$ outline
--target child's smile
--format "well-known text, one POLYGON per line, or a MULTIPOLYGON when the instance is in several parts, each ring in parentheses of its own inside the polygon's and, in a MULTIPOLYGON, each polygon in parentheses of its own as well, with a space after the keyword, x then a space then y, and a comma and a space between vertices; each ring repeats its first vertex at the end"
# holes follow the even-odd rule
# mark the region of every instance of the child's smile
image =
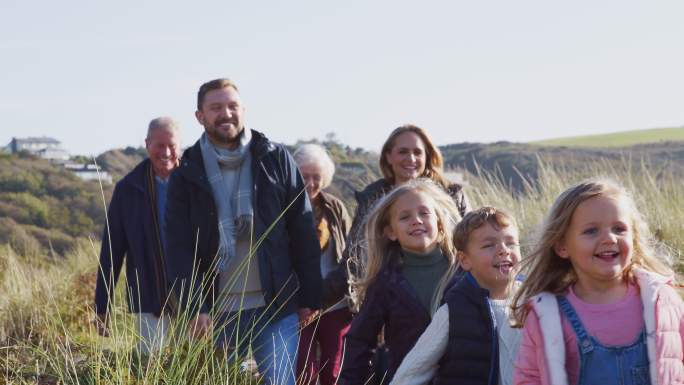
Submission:
POLYGON ((505 260, 495 264, 493 267, 498 270, 504 275, 509 275, 515 265, 516 264, 509 260, 505 260))
POLYGON ((494 227, 491 223, 486 223, 472 231, 468 238, 468 242, 465 251, 458 251, 462 266, 474 276, 479 285, 490 291, 492 297, 505 296, 505 291, 508 284, 514 277, 513 275, 515 267, 520 260, 520 252, 518 242, 518 232, 514 226, 494 227))
POLYGON ((572 215, 571 222, 562 242, 555 247, 556 252, 560 257, 569 259, 581 283, 588 284, 603 282, 621 282, 623 270, 631 263, 633 244, 633 237, 630 222, 629 210, 622 201, 602 196, 596 196, 579 204, 572 215))
POLYGON ((421 254, 431 251, 437 243, 438 239, 438 230, 437 215, 434 210, 434 203, 430 197, 424 194, 411 191, 399 197, 390 210, 390 222, 386 229, 388 238, 394 241, 398 241, 403 249, 421 254))

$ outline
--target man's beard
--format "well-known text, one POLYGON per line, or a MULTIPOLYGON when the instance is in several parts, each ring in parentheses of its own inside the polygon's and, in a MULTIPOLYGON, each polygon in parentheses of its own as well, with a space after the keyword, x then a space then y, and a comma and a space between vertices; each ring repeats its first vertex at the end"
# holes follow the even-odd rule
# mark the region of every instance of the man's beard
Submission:
POLYGON ((233 121, 227 120, 222 121, 218 121, 211 128, 205 128, 210 140, 216 144, 232 147, 238 145, 244 129, 244 126, 238 127, 237 130, 237 134, 234 136, 229 136, 227 132, 221 132, 219 126, 224 123, 233 123, 233 121))

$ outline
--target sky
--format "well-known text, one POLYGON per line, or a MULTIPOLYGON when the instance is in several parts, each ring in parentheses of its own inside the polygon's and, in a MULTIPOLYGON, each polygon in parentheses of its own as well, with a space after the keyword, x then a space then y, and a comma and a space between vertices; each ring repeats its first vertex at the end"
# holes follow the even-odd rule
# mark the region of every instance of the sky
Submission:
POLYGON ((337 1, 109 1, 0 1, 0 146, 16 137, 52 135, 72 154, 95 155, 109 149, 142 145, 149 120, 167 114, 181 122, 183 146, 192 145, 204 130, 194 118, 197 88, 207 80, 228 76, 240 87, 248 126, 264 132, 273 140, 290 144, 334 133, 340 142, 377 151, 393 128, 409 122, 425 128, 436 143, 514 141, 519 142, 616 131, 684 125, 684 3, 680 0, 644 1, 619 0, 585 1, 522 0, 446 1, 360 0, 337 1))

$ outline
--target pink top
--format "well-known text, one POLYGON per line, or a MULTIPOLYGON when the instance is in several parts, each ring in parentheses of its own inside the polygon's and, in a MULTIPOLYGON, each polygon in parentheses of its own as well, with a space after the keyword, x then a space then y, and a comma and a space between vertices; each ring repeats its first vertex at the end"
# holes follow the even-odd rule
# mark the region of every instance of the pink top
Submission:
MULTIPOLYGON (((635 341, 644 327, 643 308, 638 286, 634 285, 629 285, 625 296, 616 302, 608 304, 593 304, 582 301, 574 292, 573 287, 570 287, 566 297, 577 313, 583 325, 587 330, 588 334, 595 338, 604 346, 620 346, 629 345, 635 341)), ((562 315, 563 334, 575 337, 570 322, 562 315)))
MULTIPOLYGON (((618 301, 610 304, 592 304, 584 302, 576 296, 571 286, 567 294, 567 299, 576 311, 588 333, 596 339, 603 345, 610 346, 618 346, 629 345, 635 341, 644 327, 643 308, 638 286, 630 285, 624 297, 618 301)), ((539 371, 540 377, 544 377, 543 346, 542 341, 535 341, 534 336, 541 337, 541 331, 538 318, 535 312, 531 310, 526 320, 516 363, 516 368, 528 373, 539 371)), ((577 384, 579 371, 579 353, 575 333, 563 314, 561 320, 566 352, 566 370, 570 384, 577 384)))

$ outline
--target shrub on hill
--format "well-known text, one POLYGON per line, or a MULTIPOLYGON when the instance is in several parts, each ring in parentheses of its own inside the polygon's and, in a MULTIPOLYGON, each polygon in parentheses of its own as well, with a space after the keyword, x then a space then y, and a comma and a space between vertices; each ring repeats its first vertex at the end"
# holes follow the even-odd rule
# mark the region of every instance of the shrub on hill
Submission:
MULTIPOLYGON (((73 247, 77 237, 99 236, 104 223, 105 214, 100 186, 97 182, 81 180, 68 171, 43 159, 23 154, 0 157, 0 217, 2 217, 0 243, 9 243, 16 248, 30 253, 40 252, 36 248, 58 254, 62 254, 73 247)), ((112 186, 103 185, 106 200, 111 194, 112 186)))
POLYGON ((123 149, 115 149, 107 151, 99 155, 96 159, 98 165, 108 172, 109 172, 115 182, 119 180, 130 171, 141 161, 147 156, 146 150, 141 147, 136 148, 130 146, 123 149))

